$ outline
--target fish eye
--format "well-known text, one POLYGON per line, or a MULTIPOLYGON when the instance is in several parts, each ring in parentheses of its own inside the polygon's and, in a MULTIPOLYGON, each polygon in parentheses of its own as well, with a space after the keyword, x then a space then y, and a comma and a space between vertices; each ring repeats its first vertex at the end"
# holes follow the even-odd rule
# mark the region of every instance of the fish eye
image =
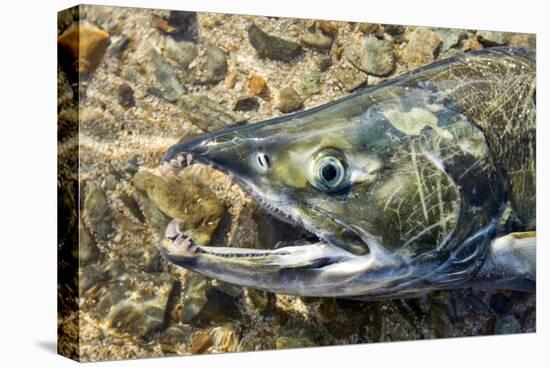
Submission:
POLYGON ((329 192, 334 192, 339 190, 345 186, 348 180, 345 160, 342 154, 332 149, 328 149, 316 155, 311 159, 308 170, 308 180, 313 186, 322 191, 329 192))
POLYGON ((271 163, 270 159, 268 155, 260 152, 256 155, 255 159, 255 163, 257 170, 261 173, 266 173, 271 167, 271 163))

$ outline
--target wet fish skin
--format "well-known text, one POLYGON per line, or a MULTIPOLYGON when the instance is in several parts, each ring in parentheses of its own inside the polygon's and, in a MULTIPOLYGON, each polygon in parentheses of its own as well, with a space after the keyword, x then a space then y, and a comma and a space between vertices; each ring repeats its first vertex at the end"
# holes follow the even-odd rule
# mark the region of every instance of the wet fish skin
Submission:
POLYGON ((535 222, 533 209, 525 203, 534 205, 535 165, 535 69, 534 52, 519 49, 495 48, 455 57, 426 66, 377 86, 310 110, 212 134, 169 148, 164 157, 167 166, 181 168, 189 161, 206 163, 233 176, 258 203, 277 217, 304 228, 318 237, 318 242, 268 251, 194 247, 194 252, 165 238, 161 249, 170 261, 208 276, 234 283, 275 292, 312 296, 364 297, 379 298, 409 295, 436 289, 463 287, 471 283, 481 268, 490 242, 500 234, 505 208, 512 207, 511 225, 517 230, 532 231, 535 222))

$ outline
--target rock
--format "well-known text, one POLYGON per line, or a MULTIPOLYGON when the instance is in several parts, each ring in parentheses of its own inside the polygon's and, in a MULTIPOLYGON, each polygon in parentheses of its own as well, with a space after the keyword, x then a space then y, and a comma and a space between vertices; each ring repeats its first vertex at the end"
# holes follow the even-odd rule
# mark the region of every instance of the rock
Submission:
POLYGON ((507 33, 503 32, 483 31, 478 31, 477 34, 477 39, 484 45, 489 47, 496 46, 504 45, 506 43, 507 33))
POLYGON ((208 243, 222 216, 224 208, 208 187, 194 176, 185 171, 178 176, 161 177, 146 171, 140 171, 134 176, 132 183, 140 191, 145 193, 155 206, 167 216, 181 221, 180 230, 195 240, 198 244, 203 245, 208 243))
MULTIPOLYGON (((178 322, 199 324, 205 322, 222 321, 238 317, 239 311, 237 304, 237 298, 227 292, 227 287, 214 287, 211 280, 196 273, 187 273, 182 292, 176 303, 173 314, 173 318, 178 322)), ((240 293, 235 294, 238 297, 240 293)))
POLYGON ((107 267, 106 271, 106 275, 111 279, 115 280, 122 276, 122 275, 126 274, 127 270, 124 264, 119 260, 112 260, 107 267))
POLYGON ((203 331, 198 331, 193 337, 191 346, 190 351, 193 354, 202 354, 206 352, 214 343, 214 341, 210 333, 203 331))
POLYGON ((91 267, 87 267, 85 271, 80 272, 77 280, 78 282, 78 287, 81 292, 85 292, 97 285, 101 284, 107 280, 108 278, 107 274, 94 266, 89 266, 91 267))
POLYGON ((381 324, 380 341, 393 341, 414 340, 419 339, 419 335, 418 331, 410 321, 403 315, 396 312, 382 315, 381 324))
POLYGON ((332 64, 332 61, 330 57, 325 55, 319 55, 315 60, 318 67, 321 72, 323 72, 327 71, 332 64))
POLYGON ((530 48, 536 48, 536 34, 516 33, 508 33, 507 45, 511 47, 530 48))
POLYGON ((405 30, 405 27, 401 25, 385 24, 383 26, 384 31, 388 34, 392 35, 393 36, 402 34, 405 30))
POLYGON ((341 62, 335 72, 334 77, 342 84, 344 88, 347 92, 351 92, 365 84, 367 81, 367 75, 361 71, 354 67, 348 62, 341 62))
POLYGON ((254 306, 258 312, 263 313, 269 308, 273 294, 271 293, 250 288, 247 291, 247 295, 251 302, 254 306))
POLYGON ((409 36, 409 40, 406 46, 404 47, 402 56, 405 63, 411 68, 418 67, 433 62, 437 51, 441 43, 441 40, 435 32, 429 29, 422 27, 417 27, 409 36))
POLYGON ((156 339, 163 353, 170 354, 186 354, 188 349, 188 345, 191 345, 192 333, 192 328, 186 325, 171 325, 166 329, 161 331, 156 339))
POLYGON ((79 22, 74 24, 70 27, 58 37, 58 43, 72 62, 72 67, 81 75, 87 75, 96 69, 102 59, 109 44, 109 39, 110 35, 97 27, 85 22, 79 22))
POLYGON ((197 56, 197 47, 193 43, 184 41, 178 42, 170 38, 166 38, 164 45, 164 52, 166 53, 167 57, 177 63, 178 67, 182 70, 187 70, 189 66, 197 56))
POLYGON ((239 125, 245 122, 241 117, 228 110, 222 105, 209 99, 206 95, 198 95, 190 94, 188 95, 183 95, 178 99, 177 104, 181 109, 186 118, 192 123, 201 129, 207 132, 213 132, 231 126, 239 125))
POLYGON ((330 48, 333 42, 333 38, 327 35, 318 28, 312 27, 305 32, 301 39, 302 43, 306 45, 318 48, 330 48))
POLYGON ((278 335, 276 341, 276 349, 283 349, 298 348, 311 347, 316 345, 312 337, 309 333, 309 328, 307 328, 302 325, 295 325, 294 323, 288 322, 284 327, 279 330, 278 335))
POLYGON ((337 34, 338 30, 338 27, 333 23, 329 21, 321 20, 315 22, 316 27, 326 34, 333 37, 337 34))
POLYGON ((430 312, 427 320, 429 328, 433 331, 436 337, 441 338, 452 336, 453 326, 450 319, 449 314, 449 310, 445 305, 441 304, 432 304, 430 308, 430 312))
POLYGON ((178 322, 188 323, 194 319, 202 310, 207 303, 206 290, 210 285, 208 279, 196 273, 188 273, 185 281, 184 288, 181 298, 182 301, 176 307, 177 313, 176 318, 178 322))
POLYGON ((99 186, 89 181, 88 186, 88 192, 84 204, 84 216, 91 229, 92 233, 96 238, 104 241, 108 239, 109 235, 113 232, 111 207, 110 207, 104 192, 99 186))
POLYGON ((167 101, 174 102, 185 93, 185 89, 181 84, 172 66, 160 56, 155 49, 151 48, 146 54, 146 58, 145 62, 151 65, 154 69, 154 73, 157 83, 159 84, 162 98, 166 99, 167 101))
POLYGON ((109 326, 136 337, 143 338, 158 330, 163 325, 168 302, 175 283, 167 273, 156 274, 152 276, 141 272, 128 277, 120 281, 113 282, 107 289, 95 308, 102 319, 109 326))
POLYGON ((251 75, 248 81, 248 91, 254 95, 260 95, 266 91, 267 85, 267 84, 263 77, 262 77, 258 75, 251 75))
POLYGON ((391 43, 385 40, 380 40, 373 36, 363 37, 360 43, 354 43, 344 49, 344 57, 352 63, 357 68, 365 72, 378 76, 384 76, 389 74, 394 70, 395 64, 395 57, 391 43))
POLYGON ((118 197, 123 203, 125 207, 129 210, 133 217, 139 221, 140 223, 144 223, 145 222, 145 218, 135 198, 125 193, 121 193, 118 197))
POLYGON ((158 209, 152 201, 147 198, 146 193, 138 196, 139 202, 144 215, 158 235, 162 237, 164 236, 166 229, 171 220, 171 219, 158 209))
POLYGON ((140 166, 139 161, 139 157, 136 155, 133 156, 133 157, 128 160, 124 168, 124 171, 129 174, 132 175, 133 175, 138 171, 140 166))
POLYGON ((259 57, 264 58, 281 61, 288 62, 301 54, 302 50, 299 44, 270 35, 266 33, 253 23, 248 29, 248 37, 251 44, 256 50, 259 57))
POLYGON ((118 182, 116 177, 112 174, 108 174, 105 178, 104 185, 105 189, 111 191, 115 190, 117 186, 118 182))
POLYGON ((489 302, 490 307, 499 315, 503 315, 511 311, 513 305, 511 299, 505 295, 501 293, 497 293, 492 295, 491 296, 489 302))
POLYGON ((90 263, 94 262, 98 260, 100 255, 100 251, 95 243, 84 227, 82 221, 79 226, 79 255, 78 257, 81 263, 90 263))
POLYGON ((244 96, 246 97, 242 97, 237 100, 233 109, 235 111, 254 111, 258 110, 259 106, 259 103, 257 98, 252 96, 244 96))
POLYGON ((196 58, 189 64, 188 77, 188 81, 198 84, 206 84, 217 83, 223 80, 227 71, 227 62, 225 53, 217 47, 213 45, 208 44, 200 47, 196 58))
POLYGON ((363 33, 367 35, 371 35, 371 34, 376 36, 379 37, 383 36, 383 28, 380 24, 368 23, 359 23, 357 27, 358 30, 363 33))
POLYGON ((495 331, 494 329, 495 334, 510 334, 517 333, 521 332, 521 326, 517 319, 512 315, 508 315, 497 318, 495 322, 495 331))
POLYGON ((125 108, 129 108, 135 106, 135 103, 134 92, 130 85, 126 83, 123 83, 119 86, 118 91, 118 100, 120 105, 125 108))
POLYGON ((321 93, 321 73, 316 71, 311 71, 313 72, 308 72, 302 75, 299 82, 298 90, 303 98, 307 98, 313 95, 321 93))
POLYGON ((278 103, 277 107, 281 112, 286 113, 292 112, 298 110, 302 105, 303 101, 299 94, 291 87, 287 87, 280 90, 278 96, 278 103))
POLYGON ((170 12, 167 18, 153 15, 151 22, 154 27, 178 40, 195 41, 198 35, 197 16, 195 12, 181 11, 170 11, 170 12))
POLYGON ((456 46, 463 40, 468 37, 466 30, 460 29, 443 28, 439 28, 434 31, 438 35, 442 42, 440 48, 440 53, 443 53, 456 46))

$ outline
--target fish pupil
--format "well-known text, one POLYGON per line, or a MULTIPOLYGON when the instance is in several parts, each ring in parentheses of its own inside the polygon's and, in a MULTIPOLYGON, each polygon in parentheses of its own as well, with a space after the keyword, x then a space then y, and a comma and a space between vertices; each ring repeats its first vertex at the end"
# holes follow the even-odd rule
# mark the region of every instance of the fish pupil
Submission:
POLYGON ((337 170, 335 166, 331 164, 327 164, 329 165, 325 165, 322 169, 322 175, 323 179, 327 182, 330 182, 334 180, 337 176, 337 170))

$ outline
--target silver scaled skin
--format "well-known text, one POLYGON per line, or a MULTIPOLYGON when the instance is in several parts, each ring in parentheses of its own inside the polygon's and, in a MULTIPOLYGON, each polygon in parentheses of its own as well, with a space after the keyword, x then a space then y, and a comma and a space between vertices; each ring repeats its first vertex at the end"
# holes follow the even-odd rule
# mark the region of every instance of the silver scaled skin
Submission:
POLYGON ((493 48, 454 57, 426 66, 376 86, 310 110, 211 134, 171 147, 164 156, 165 169, 177 170, 195 162, 206 164, 233 176, 247 193, 270 213, 314 234, 317 240, 293 243, 271 250, 246 249, 197 245, 179 230, 177 220, 171 223, 159 248, 169 261, 209 277, 235 284, 285 294, 366 299, 413 296, 433 290, 467 287, 482 287, 535 290, 535 116, 535 53, 526 49, 493 48))

